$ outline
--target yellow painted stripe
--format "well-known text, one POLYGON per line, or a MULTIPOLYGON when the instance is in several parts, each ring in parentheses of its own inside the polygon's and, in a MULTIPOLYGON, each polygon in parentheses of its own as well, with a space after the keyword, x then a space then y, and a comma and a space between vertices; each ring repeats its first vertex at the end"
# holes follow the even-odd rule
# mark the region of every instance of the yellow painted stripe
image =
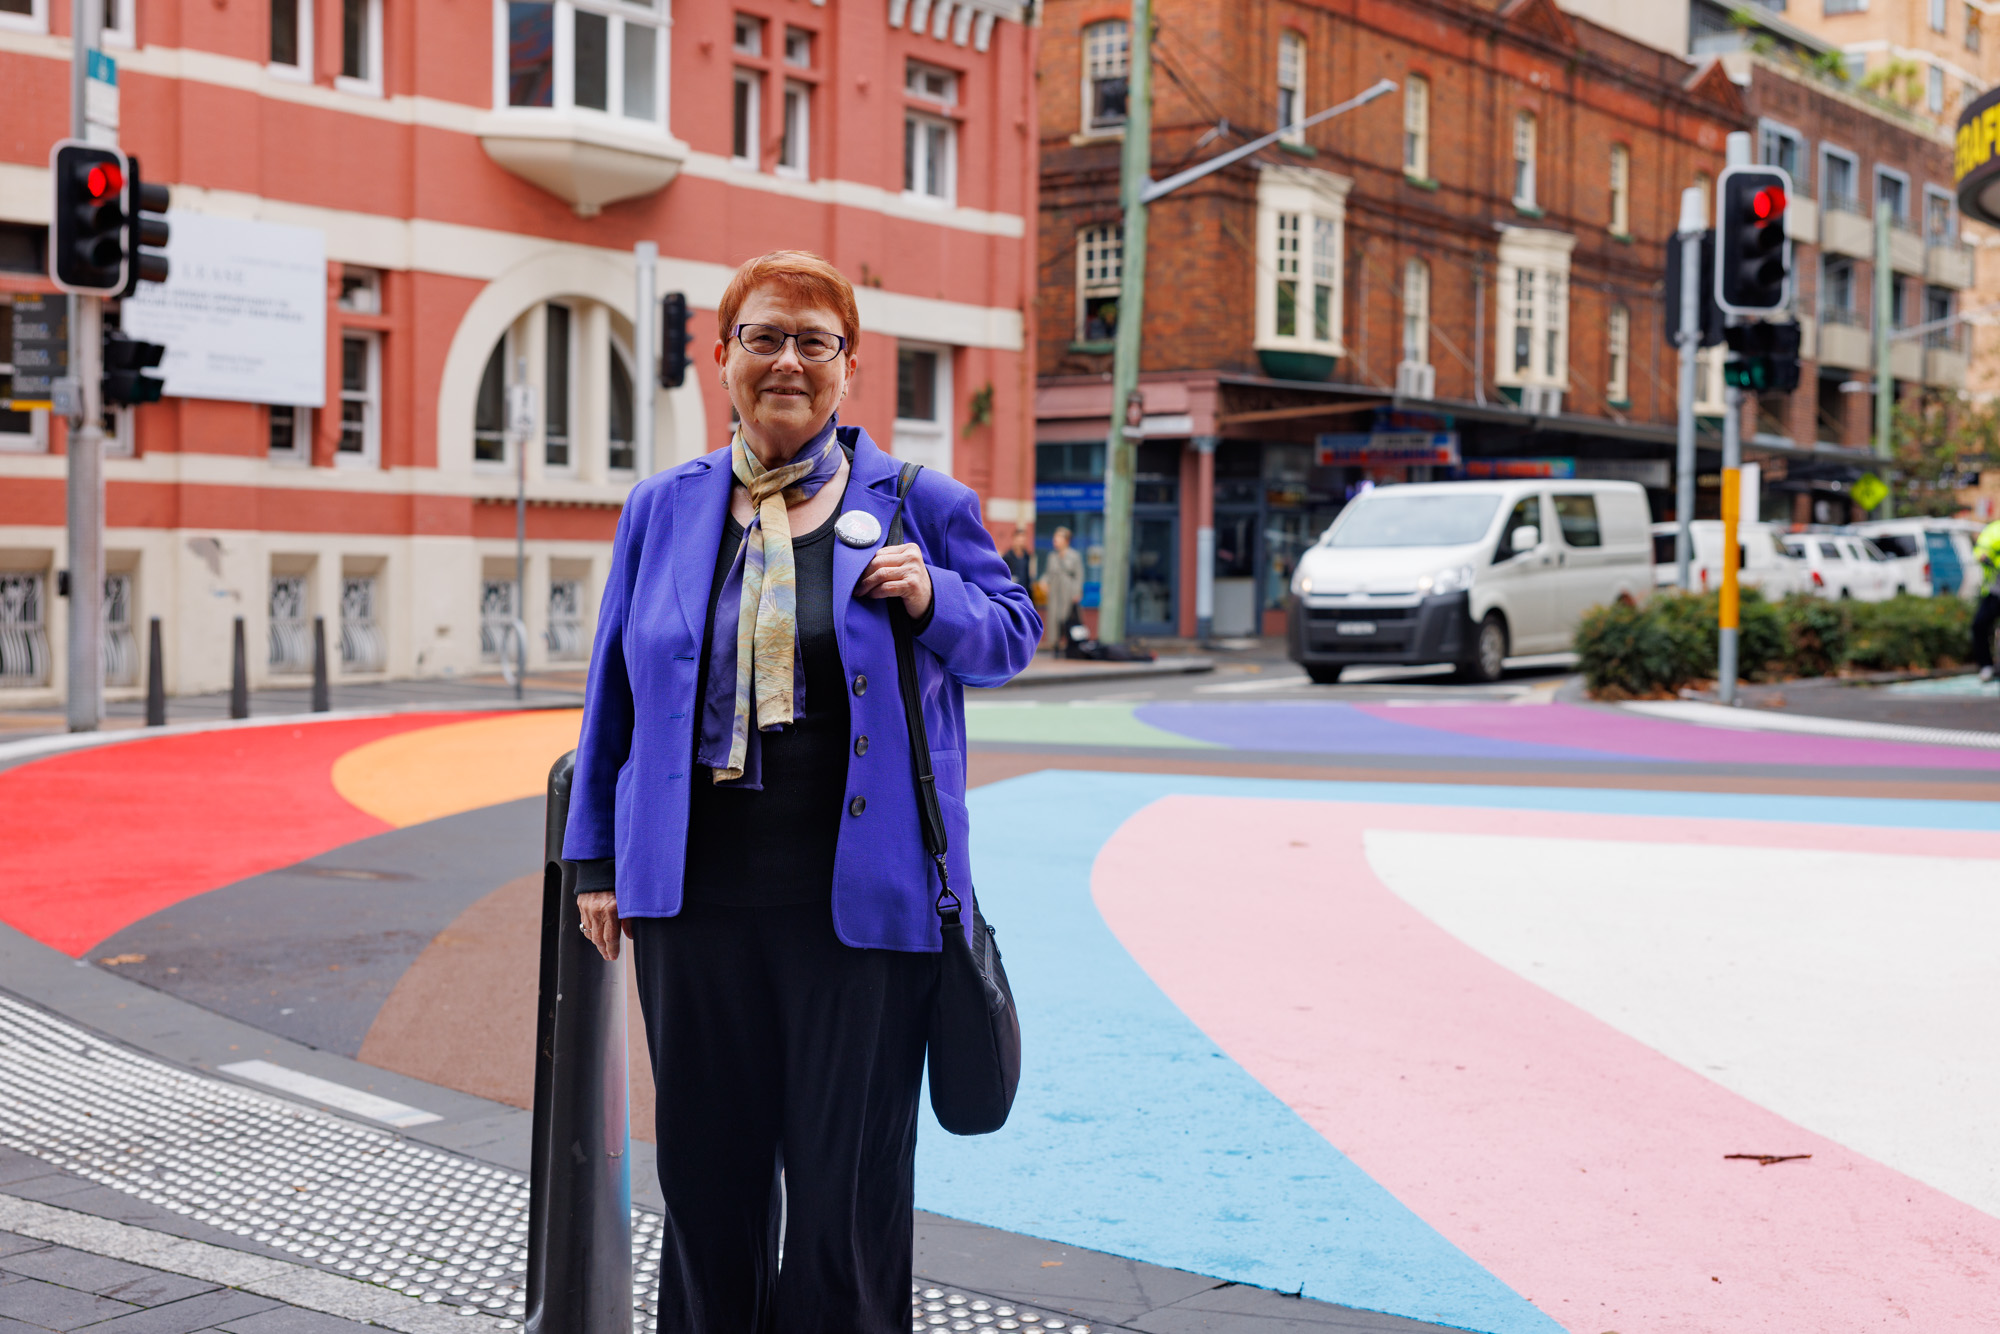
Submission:
POLYGON ((404 827, 480 808, 545 793, 549 769, 560 756, 578 743, 581 710, 558 710, 509 713, 397 734, 362 746, 343 755, 333 766, 332 781, 341 796, 358 808, 394 826, 404 827))

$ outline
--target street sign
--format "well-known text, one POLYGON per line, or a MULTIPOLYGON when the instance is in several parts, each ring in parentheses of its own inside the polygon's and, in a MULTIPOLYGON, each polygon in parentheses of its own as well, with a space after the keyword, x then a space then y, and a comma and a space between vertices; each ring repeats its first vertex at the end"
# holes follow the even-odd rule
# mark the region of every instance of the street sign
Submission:
POLYGON ((1866 473, 1854 481, 1850 487, 1850 495, 1854 502, 1866 510, 1875 510, 1889 496, 1889 486, 1873 473, 1866 473))
POLYGON ((21 294, 14 297, 12 305, 12 396, 0 406, 16 411, 53 409, 53 380, 68 373, 67 299, 53 294, 21 294))
POLYGON ((532 384, 521 382, 509 387, 507 395, 507 409, 508 433, 517 440, 526 441, 536 433, 537 399, 535 388, 532 384))

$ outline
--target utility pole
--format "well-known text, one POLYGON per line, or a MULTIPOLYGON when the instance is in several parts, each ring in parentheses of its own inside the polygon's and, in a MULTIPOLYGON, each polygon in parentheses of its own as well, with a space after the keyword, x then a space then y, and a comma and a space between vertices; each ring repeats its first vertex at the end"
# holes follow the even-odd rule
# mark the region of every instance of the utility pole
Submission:
MULTIPOLYGON (((1121 164, 1120 194, 1124 225, 1118 325, 1115 338, 1105 476, 1103 566, 1101 571, 1098 640, 1114 644, 1124 640, 1129 587, 1137 436, 1143 432, 1143 406, 1137 392, 1145 286, 1147 210, 1151 203, 1178 189, 1260 151, 1285 137, 1365 104, 1398 88, 1394 81, 1382 79, 1357 96, 1156 182, 1150 179, 1150 0, 1132 0, 1127 108, 1121 164)), ((1213 531, 1209 529, 1210 552, 1197 572, 1198 617, 1204 613, 1199 597, 1204 571, 1211 577, 1213 531)), ((1212 453, 1203 466, 1212 468, 1212 453)))
MULTIPOLYGON (((1891 214, 1889 202, 1877 196, 1874 217, 1874 309, 1875 411, 1874 452, 1884 463, 1884 472, 1889 472, 1889 462, 1893 457, 1893 379, 1890 348, 1893 317, 1893 275, 1891 257, 1891 214)), ((1893 518, 1893 490, 1893 486, 1876 511, 1879 518, 1893 518)))
POLYGON ((1132 0, 1126 114, 1121 162, 1120 195, 1123 214, 1121 286, 1115 342, 1105 466, 1103 560, 1100 574, 1099 641, 1114 644, 1124 641, 1130 572, 1136 441, 1127 431, 1128 406, 1137 392, 1147 257, 1147 203, 1144 193, 1150 181, 1151 93, 1150 47, 1151 19, 1149 0, 1132 0))
MULTIPOLYGON (((74 386, 74 411, 67 443, 68 607, 66 721, 72 732, 96 731, 102 719, 103 670, 102 653, 103 534, 102 355, 102 297, 81 294, 70 297, 68 372, 74 386)), ((100 42, 102 0, 74 0, 72 8, 71 138, 92 138, 85 108, 89 61, 100 42)))
POLYGON ((1691 589, 1691 530, 1696 494, 1696 432, 1695 405, 1701 325, 1700 291, 1702 235, 1709 222, 1702 217, 1702 190, 1689 186, 1682 193, 1677 242, 1681 247, 1681 281, 1678 338, 1680 356, 1677 401, 1677 518, 1676 553, 1678 586, 1684 593, 1691 589))
POLYGON ((635 360, 633 442, 635 472, 641 480, 654 472, 655 437, 655 397, 657 393, 655 330, 658 312, 655 307, 655 289, 658 248, 654 241, 642 241, 635 244, 635 299, 633 333, 633 347, 635 360))

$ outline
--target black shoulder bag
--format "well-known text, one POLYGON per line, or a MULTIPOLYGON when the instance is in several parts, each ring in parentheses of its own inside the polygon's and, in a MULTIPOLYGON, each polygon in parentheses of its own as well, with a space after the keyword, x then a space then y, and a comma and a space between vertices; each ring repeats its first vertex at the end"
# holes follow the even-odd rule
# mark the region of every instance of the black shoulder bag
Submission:
MULTIPOLYGON (((929 1025, 928 1060, 931 1103, 939 1123, 952 1134, 973 1135, 998 1131, 1009 1115, 1020 1077, 1021 1044, 1018 1015, 993 932, 973 902, 971 942, 962 926, 963 903, 950 886, 947 834, 937 794, 915 665, 912 622, 900 598, 889 606, 924 845, 937 870, 941 887, 935 905, 943 933, 939 981, 929 1025)), ((919 466, 904 463, 898 480, 898 503, 884 545, 902 543, 903 509, 919 466)))

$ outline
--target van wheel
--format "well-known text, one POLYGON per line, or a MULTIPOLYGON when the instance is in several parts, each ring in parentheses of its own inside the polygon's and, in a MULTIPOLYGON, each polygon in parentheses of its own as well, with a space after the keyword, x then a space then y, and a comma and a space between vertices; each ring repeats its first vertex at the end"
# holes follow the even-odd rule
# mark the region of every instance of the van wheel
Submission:
POLYGON ((1327 685, 1337 683, 1342 673, 1342 664, 1305 664, 1306 673, 1314 684, 1327 685))
POLYGON ((1502 677, 1508 648, 1508 635, 1504 620, 1496 610, 1487 614, 1475 632, 1474 656, 1470 660, 1459 665, 1458 673, 1461 679, 1482 684, 1497 682, 1502 677))

